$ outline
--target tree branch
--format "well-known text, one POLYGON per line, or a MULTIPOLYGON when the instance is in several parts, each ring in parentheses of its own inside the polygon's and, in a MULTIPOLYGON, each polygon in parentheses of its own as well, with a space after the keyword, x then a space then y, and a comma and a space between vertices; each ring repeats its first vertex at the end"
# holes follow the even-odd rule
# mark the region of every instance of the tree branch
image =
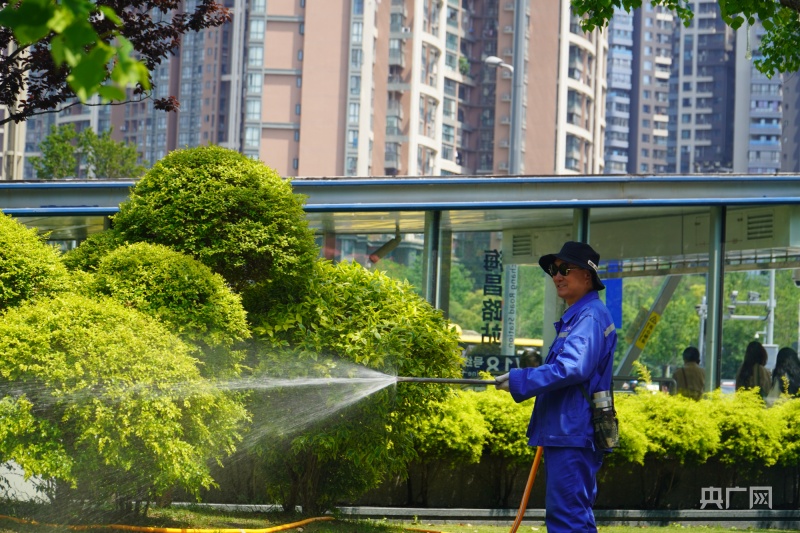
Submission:
POLYGON ((800 0, 779 0, 780 5, 784 7, 792 10, 796 12, 800 13, 800 0))

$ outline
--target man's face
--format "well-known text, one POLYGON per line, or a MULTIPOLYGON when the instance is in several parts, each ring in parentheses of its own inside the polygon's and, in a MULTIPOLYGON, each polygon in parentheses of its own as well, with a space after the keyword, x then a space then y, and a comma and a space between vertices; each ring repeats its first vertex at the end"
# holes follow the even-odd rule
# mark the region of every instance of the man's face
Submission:
POLYGON ((564 262, 557 258, 554 264, 559 270, 555 272, 552 278, 556 288, 558 296, 566 301, 567 305, 571 305, 578 301, 592 289, 592 280, 591 273, 586 270, 564 262), (562 263, 569 269, 566 275, 562 273, 562 263))

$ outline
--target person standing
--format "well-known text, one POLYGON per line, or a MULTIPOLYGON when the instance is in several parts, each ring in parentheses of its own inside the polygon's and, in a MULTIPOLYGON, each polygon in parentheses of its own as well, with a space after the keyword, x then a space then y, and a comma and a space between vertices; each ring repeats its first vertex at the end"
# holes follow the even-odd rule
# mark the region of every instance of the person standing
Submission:
POLYGON ((776 364, 772 372, 772 386, 768 398, 776 398, 783 393, 793 396, 797 395, 800 390, 800 360, 796 351, 789 347, 783 347, 778 351, 776 359, 776 364))
POLYGON ((699 351, 696 347, 690 346, 684 350, 683 355, 684 366, 676 370, 672 377, 676 380, 678 394, 698 400, 702 397, 704 391, 705 381, 705 373, 703 368, 699 366, 700 360, 700 355, 699 351))
POLYGON ((743 362, 736 374, 735 383, 736 389, 746 389, 758 387, 763 398, 766 398, 772 385, 771 374, 765 367, 768 359, 768 355, 763 345, 757 341, 751 341, 747 346, 743 362))
POLYGON ((588 398, 598 391, 611 391, 613 359, 617 338, 612 317, 597 293, 605 288, 598 276, 599 255, 588 244, 570 241, 564 244, 559 253, 542 256, 538 264, 551 276, 558 295, 569 306, 555 326, 557 335, 542 366, 516 369, 497 378, 497 389, 508 391, 517 403, 535 396, 536 400, 527 431, 530 446, 542 446, 546 466, 546 525, 548 533, 596 532, 593 508, 597 492, 596 475, 602 464, 604 451, 595 448, 591 405, 588 398))

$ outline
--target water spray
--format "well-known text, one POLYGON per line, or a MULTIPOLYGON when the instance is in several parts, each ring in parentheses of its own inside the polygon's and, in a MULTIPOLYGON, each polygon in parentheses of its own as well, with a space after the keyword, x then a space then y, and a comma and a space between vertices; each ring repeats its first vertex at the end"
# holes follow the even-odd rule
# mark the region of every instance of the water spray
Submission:
POLYGON ((460 378, 439 378, 417 377, 397 377, 396 382, 431 383, 459 384, 472 385, 496 385, 499 383, 495 380, 472 379, 460 378))

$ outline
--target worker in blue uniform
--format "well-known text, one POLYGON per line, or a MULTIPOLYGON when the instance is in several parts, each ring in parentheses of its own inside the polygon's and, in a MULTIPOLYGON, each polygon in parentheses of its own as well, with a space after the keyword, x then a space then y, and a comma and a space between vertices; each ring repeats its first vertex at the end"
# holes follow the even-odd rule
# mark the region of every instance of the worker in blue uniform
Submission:
POLYGON ((535 396, 536 400, 527 432, 530 446, 542 446, 546 469, 546 525, 548 533, 577 532, 597 532, 592 508, 597 494, 596 475, 602 463, 604 451, 595 447, 590 398, 594 392, 611 390, 613 358, 617 340, 613 321, 607 308, 599 298, 598 292, 605 288, 598 276, 599 255, 587 243, 566 242, 559 253, 542 256, 538 263, 552 278, 558 295, 569 306, 555 326, 557 334, 543 365, 533 368, 520 368, 498 377, 497 389, 509 391, 517 403, 535 396))

